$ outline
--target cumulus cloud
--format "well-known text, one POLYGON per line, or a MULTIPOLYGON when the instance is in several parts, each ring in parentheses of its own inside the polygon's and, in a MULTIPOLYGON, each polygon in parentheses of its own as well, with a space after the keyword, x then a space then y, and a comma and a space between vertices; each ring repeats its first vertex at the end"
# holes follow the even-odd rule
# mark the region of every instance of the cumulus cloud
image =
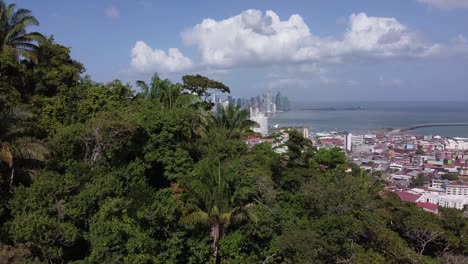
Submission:
MULTIPOLYGON (((341 36, 333 37, 326 37, 315 35, 299 14, 293 14, 288 19, 282 20, 274 11, 247 10, 238 15, 223 20, 205 19, 198 24, 181 33, 184 44, 194 47, 198 50, 201 60, 196 67, 214 70, 227 69, 239 66, 254 65, 289 65, 299 72, 320 73, 321 67, 316 66, 333 63, 340 63, 350 58, 368 59, 417 58, 417 59, 439 57, 468 55, 468 44, 465 37, 460 35, 451 42, 443 43, 427 42, 416 32, 392 17, 377 17, 369 16, 365 13, 351 14, 346 21, 346 29, 341 36)), ((146 43, 138 41, 133 48, 131 66, 139 72, 175 72, 187 70, 193 67, 192 61, 175 48, 165 51, 149 47, 146 43)))
MULTIPOLYGON (((248 10, 238 15, 219 21, 211 19, 205 19, 199 24, 182 33, 183 42, 187 45, 193 45, 197 47, 204 65, 220 67, 232 67, 237 65, 287 63, 322 62, 337 63, 348 57, 366 57, 379 58, 412 57, 421 58, 439 55, 446 52, 451 46, 423 41, 418 34, 392 17, 371 17, 364 13, 352 14, 348 19, 346 32, 339 38, 320 37, 313 34, 300 15, 295 14, 283 21, 275 12, 271 11, 248 10)), ((458 45, 457 52, 468 52, 468 45, 458 45)))
POLYGON ((166 73, 179 72, 183 71, 188 70, 192 68, 193 64, 191 60, 183 55, 177 48, 170 48, 167 53, 163 50, 157 49, 153 49, 146 44, 145 42, 141 41, 137 41, 131 52, 131 67, 136 71, 142 73, 152 73, 157 72, 166 73))
POLYGON ((218 21, 211 19, 205 19, 199 24, 182 34, 185 44, 190 45, 196 45, 200 53, 204 64, 228 67, 240 64, 251 64, 261 62, 265 63, 300 60, 300 58, 292 58, 296 51, 302 47, 305 42, 309 41, 311 35, 309 29, 302 19, 299 15, 294 15, 285 21, 281 21, 279 17, 272 11, 267 11, 264 16, 261 11, 255 10, 247 10, 241 14, 224 20, 218 21))
POLYGON ((110 6, 106 8, 105 13, 105 14, 107 17, 115 19, 115 18, 119 18, 120 15, 118 9, 114 6, 110 6))
POLYGON ((407 27, 400 23, 395 18, 379 17, 370 17, 363 13, 358 14, 352 14, 349 19, 349 27, 344 36, 344 39, 336 44, 339 50, 343 55, 348 54, 356 54, 365 55, 373 57, 382 57, 384 58, 402 56, 423 56, 425 51, 431 49, 432 45, 423 43, 414 32, 410 31, 407 27))
POLYGON ((468 0, 417 0, 417 2, 425 4, 441 9, 449 10, 451 9, 468 8, 468 0))

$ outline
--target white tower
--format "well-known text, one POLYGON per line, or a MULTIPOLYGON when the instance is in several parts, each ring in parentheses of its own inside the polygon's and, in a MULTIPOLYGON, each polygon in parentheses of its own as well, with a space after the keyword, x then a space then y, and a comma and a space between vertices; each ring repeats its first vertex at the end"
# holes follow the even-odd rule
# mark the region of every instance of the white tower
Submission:
POLYGON ((307 139, 309 139, 309 132, 308 128, 304 128, 303 131, 303 137, 307 139))
POLYGON ((347 132, 345 132, 345 137, 344 144, 345 150, 350 151, 351 151, 352 147, 352 134, 347 132))

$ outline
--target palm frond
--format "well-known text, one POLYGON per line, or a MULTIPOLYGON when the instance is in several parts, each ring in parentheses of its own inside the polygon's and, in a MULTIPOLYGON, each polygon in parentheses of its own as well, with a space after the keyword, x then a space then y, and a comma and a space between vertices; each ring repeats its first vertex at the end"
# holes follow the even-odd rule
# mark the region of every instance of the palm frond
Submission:
POLYGON ((219 219, 220 223, 224 225, 229 226, 230 222, 231 224, 232 216, 233 216, 232 211, 230 212, 224 213, 220 215, 219 219))
POLYGON ((253 211, 253 204, 248 204, 246 205, 241 207, 235 208, 232 212, 231 222, 232 224, 236 224, 240 223, 244 221, 251 221, 255 223, 257 223, 258 219, 256 215, 253 211))
POLYGON ((10 18, 16 8, 16 4, 14 3, 12 3, 7 6, 9 7, 6 7, 6 11, 5 16, 9 18, 10 18))
POLYGON ((38 60, 37 55, 35 52, 27 50, 24 50, 20 49, 22 50, 18 50, 18 54, 23 57, 28 59, 37 64, 38 60))
POLYGON ((29 16, 31 13, 31 11, 27 9, 21 8, 19 8, 15 13, 15 17, 20 17, 20 18, 25 16, 29 16))
POLYGON ((192 180, 189 186, 189 190, 190 189, 192 194, 196 201, 202 208, 207 210, 211 205, 210 202, 212 199, 212 195, 207 185, 208 184, 206 184, 199 180, 192 180))
POLYGON ((32 41, 36 41, 38 42, 46 40, 46 37, 40 33, 38 32, 30 32, 26 34, 25 33, 23 37, 27 39, 32 41))
POLYGON ((35 52, 38 48, 38 46, 37 45, 33 43, 23 42, 18 42, 20 43, 15 43, 16 49, 19 50, 27 51, 31 52, 35 52))
POLYGON ((210 223, 210 219, 208 213, 201 211, 194 211, 196 212, 192 212, 182 217, 181 222, 183 224, 200 224, 209 225, 210 223))
POLYGON ((15 14, 14 23, 22 25, 24 28, 32 25, 37 26, 40 24, 38 20, 33 16, 32 16, 30 11, 25 9, 19 9, 15 14))
POLYGON ((39 21, 35 17, 31 15, 31 11, 21 8, 16 10, 16 4, 11 4, 6 7, 4 2, 0 1, 0 52, 10 48, 16 52, 12 53, 19 57, 22 56, 33 61, 33 62, 37 63, 37 56, 35 52, 37 48, 36 43, 46 38, 42 34, 35 32, 27 33, 26 29, 31 26, 35 26, 39 25, 39 21))
POLYGON ((142 91, 142 93, 146 96, 148 95, 149 89, 148 85, 143 81, 139 80, 137 81, 136 82, 137 87, 139 87, 142 91))
POLYGON ((15 140, 11 151, 15 159, 29 160, 44 161, 48 153, 47 149, 42 142, 34 138, 28 137, 23 137, 15 140))

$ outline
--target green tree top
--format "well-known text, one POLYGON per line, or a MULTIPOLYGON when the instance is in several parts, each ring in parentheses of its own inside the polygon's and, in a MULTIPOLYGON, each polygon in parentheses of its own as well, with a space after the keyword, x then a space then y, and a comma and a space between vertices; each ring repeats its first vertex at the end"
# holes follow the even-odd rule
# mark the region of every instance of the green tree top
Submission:
POLYGON ((16 56, 22 56, 37 62, 36 52, 38 47, 37 42, 44 39, 43 35, 37 32, 27 32, 27 27, 34 25, 39 25, 39 21, 32 15, 30 10, 21 8, 16 10, 16 4, 11 4, 7 5, 3 0, 0 0, 0 52, 10 51, 16 56))
POLYGON ((211 89, 216 90, 223 93, 230 93, 230 88, 225 85, 221 82, 213 80, 201 75, 186 75, 182 77, 184 87, 188 92, 197 94, 198 96, 202 97, 206 100, 211 94, 208 90, 211 89))

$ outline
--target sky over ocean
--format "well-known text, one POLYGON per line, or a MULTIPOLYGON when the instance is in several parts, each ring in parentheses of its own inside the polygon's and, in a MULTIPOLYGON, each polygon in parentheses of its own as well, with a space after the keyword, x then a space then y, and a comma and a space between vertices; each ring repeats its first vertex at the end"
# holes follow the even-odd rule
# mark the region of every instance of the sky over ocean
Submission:
POLYGON ((62 1, 55 0, 36 1, 19 0, 17 5, 32 10, 41 23, 41 32, 52 34, 58 42, 72 48, 73 57, 84 63, 93 79, 104 82, 117 78, 132 83, 139 79, 148 80, 154 72, 178 82, 183 74, 199 73, 227 83, 236 96, 256 95, 268 89, 285 92, 292 100, 341 100, 466 101, 468 97, 468 76, 466 72, 468 65, 468 4, 467 0, 323 1, 163 1, 146 0, 62 1))

